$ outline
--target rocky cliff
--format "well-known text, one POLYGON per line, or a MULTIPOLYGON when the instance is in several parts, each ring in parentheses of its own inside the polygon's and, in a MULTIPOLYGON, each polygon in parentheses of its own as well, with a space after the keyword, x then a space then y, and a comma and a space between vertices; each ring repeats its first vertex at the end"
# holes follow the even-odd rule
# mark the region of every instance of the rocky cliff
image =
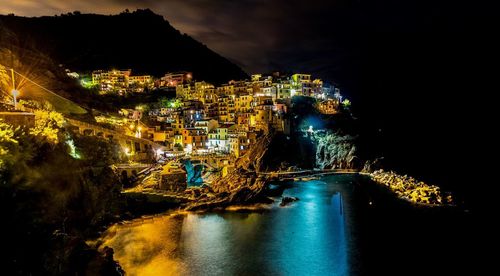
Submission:
POLYGON ((337 132, 327 131, 317 131, 306 135, 310 135, 311 139, 315 141, 316 145, 316 167, 320 169, 351 169, 358 168, 360 163, 357 154, 357 148, 355 142, 355 137, 347 134, 343 135, 337 132))
POLYGON ((185 210, 191 210, 210 209, 220 207, 224 207, 233 204, 237 204, 252 203, 266 200, 264 193, 266 187, 267 177, 259 174, 263 165, 263 157, 267 151, 275 133, 268 133, 261 137, 250 149, 247 153, 239 158, 235 163, 235 169, 230 173, 213 181, 211 186, 206 192, 201 194, 199 198, 185 206, 185 210))

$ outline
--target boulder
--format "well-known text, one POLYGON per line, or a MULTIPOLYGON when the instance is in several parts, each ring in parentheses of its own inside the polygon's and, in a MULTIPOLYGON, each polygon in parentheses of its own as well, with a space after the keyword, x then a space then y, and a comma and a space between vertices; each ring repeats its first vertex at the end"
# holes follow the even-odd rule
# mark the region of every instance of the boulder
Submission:
POLYGON ((300 199, 297 197, 283 197, 280 204, 281 207, 288 205, 293 202, 297 201, 300 199))

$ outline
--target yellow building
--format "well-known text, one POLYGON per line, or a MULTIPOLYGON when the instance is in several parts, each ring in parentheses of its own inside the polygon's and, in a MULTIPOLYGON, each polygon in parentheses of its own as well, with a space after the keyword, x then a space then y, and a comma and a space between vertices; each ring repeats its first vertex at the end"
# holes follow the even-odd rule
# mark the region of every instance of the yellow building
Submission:
POLYGON ((240 151, 239 138, 237 134, 230 134, 229 137, 229 149, 230 153, 234 155, 236 158, 240 157, 240 151))
POLYGON ((277 92, 276 91, 277 97, 277 99, 282 99, 291 98, 292 96, 291 89, 292 91, 292 85, 288 82, 283 82, 276 84, 276 88, 277 92))
POLYGON ((95 84, 99 84, 103 82, 106 82, 111 84, 124 83, 125 83, 127 78, 131 75, 131 69, 128 69, 124 70, 110 70, 112 71, 97 70, 92 72, 92 82, 95 84))
POLYGON ((128 83, 129 85, 132 84, 146 85, 152 83, 152 77, 149 75, 143 75, 139 76, 129 76, 128 79, 128 83))
POLYGON ((191 97, 195 92, 195 86, 190 83, 186 83, 188 84, 180 84, 176 86, 176 97, 179 98, 186 99, 190 99, 191 97))
POLYGON ((235 111, 243 113, 248 112, 252 109, 253 106, 252 105, 254 99, 253 95, 247 94, 243 94, 238 96, 235 98, 235 111))
POLYGON ((258 130, 267 130, 268 125, 271 123, 272 115, 272 109, 260 107, 254 111, 250 118, 250 126, 253 127, 258 130))
POLYGON ((297 73, 292 75, 292 80, 295 84, 302 83, 307 83, 311 81, 311 75, 309 74, 303 74, 297 73))
POLYGON ((229 97, 225 96, 218 98, 218 107, 217 105, 218 111, 218 115, 219 121, 224 122, 228 122, 229 120, 228 105, 230 100, 229 97))
MULTIPOLYGON (((127 91, 130 85, 140 86, 142 88, 147 87, 151 87, 153 83, 151 75, 131 76, 131 69, 127 69, 125 70, 109 70, 111 71, 97 70, 92 72, 92 82, 96 85, 100 85, 101 91, 106 91, 117 90, 121 92, 127 91)), ((143 89, 136 89, 136 91, 143 91, 143 89)))

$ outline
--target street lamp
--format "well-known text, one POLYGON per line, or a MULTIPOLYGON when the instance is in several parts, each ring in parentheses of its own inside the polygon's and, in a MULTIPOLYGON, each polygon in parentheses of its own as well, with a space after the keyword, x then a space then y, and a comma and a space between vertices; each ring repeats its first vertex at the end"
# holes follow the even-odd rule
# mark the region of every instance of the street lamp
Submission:
POLYGON ((13 96, 14 102, 14 110, 17 110, 17 97, 18 97, 20 92, 18 90, 14 89, 11 92, 13 96))

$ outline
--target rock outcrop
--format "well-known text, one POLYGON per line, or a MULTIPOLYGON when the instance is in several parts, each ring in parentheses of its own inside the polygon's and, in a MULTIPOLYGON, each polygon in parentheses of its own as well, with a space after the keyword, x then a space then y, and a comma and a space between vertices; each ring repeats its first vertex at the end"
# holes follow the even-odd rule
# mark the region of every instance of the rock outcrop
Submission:
POLYGON ((351 169, 356 168, 358 162, 357 151, 353 136, 347 135, 341 135, 341 134, 328 131, 316 131, 312 133, 307 133, 316 143, 316 167, 320 169, 351 169))
POLYGON ((297 197, 283 197, 281 202, 280 205, 282 207, 283 207, 292 203, 293 202, 297 201, 300 199, 297 197))
POLYGON ((234 204, 246 204, 259 202, 268 199, 264 195, 266 184, 268 180, 267 176, 259 175, 262 165, 262 161, 263 157, 266 152, 273 137, 274 133, 268 133, 261 137, 250 149, 247 153, 235 161, 235 170, 223 177, 220 177, 213 181, 207 192, 203 193, 194 201, 184 206, 185 210, 191 210, 210 209, 224 207, 234 204))

